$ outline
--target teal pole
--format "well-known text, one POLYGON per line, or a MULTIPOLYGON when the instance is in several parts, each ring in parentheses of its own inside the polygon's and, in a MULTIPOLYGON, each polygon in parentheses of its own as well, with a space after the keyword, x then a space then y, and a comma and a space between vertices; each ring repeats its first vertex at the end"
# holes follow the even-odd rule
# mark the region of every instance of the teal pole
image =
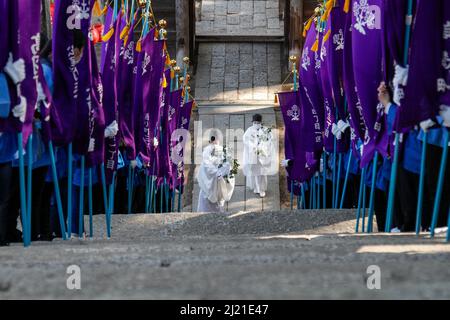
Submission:
POLYGON ((306 209, 306 200, 304 188, 304 184, 302 182, 301 186, 302 200, 302 208, 305 209, 306 209))
POLYGON ((107 191, 106 180, 104 163, 102 163, 101 166, 101 177, 102 181, 103 197, 105 213, 105 217, 107 232, 107 234, 110 234, 110 227, 108 217, 108 200, 107 191))
POLYGON ((340 197, 340 184, 341 178, 342 160, 342 153, 340 153, 339 155, 338 166, 337 179, 336 190, 335 203, 335 207, 337 210, 340 197))
POLYGON ((388 201, 387 213, 385 229, 385 232, 389 233, 392 227, 393 215, 394 207, 395 203, 395 193, 397 174, 399 158, 399 154, 400 134, 396 132, 395 137, 395 147, 393 164, 391 172, 388 201))
POLYGON ((362 198, 363 194, 363 190, 365 178, 365 168, 362 168, 360 180, 360 184, 358 202, 357 219, 356 228, 356 232, 359 232, 359 227, 361 215, 362 198))
MULTIPOLYGON (((51 166, 54 185, 55 192, 54 190, 54 192, 56 200, 59 219, 61 232, 63 241, 67 239, 66 226, 64 219, 63 209, 60 190, 56 167, 55 155, 52 141, 50 141, 49 144, 49 151, 51 159, 51 166)), ((71 229, 69 229, 68 233, 71 234, 71 229)), ((70 208, 71 212, 72 208, 70 208)))
POLYGON ((19 162, 20 199, 20 208, 23 231, 23 237, 24 247, 28 247, 30 244, 27 238, 28 234, 28 230, 29 226, 28 227, 27 210, 25 180, 25 168, 24 164, 23 141, 23 134, 21 131, 18 135, 19 162))
POLYGON ((293 210, 293 206, 294 192, 293 193, 294 186, 294 182, 295 181, 291 180, 291 184, 290 199, 290 208, 291 212, 293 210))
POLYGON ((327 155, 325 151, 323 153, 323 209, 326 209, 327 207, 326 195, 326 191, 327 167, 327 155))
POLYGON ((32 181, 33 159, 33 150, 32 145, 33 139, 33 135, 30 135, 28 140, 27 147, 27 154, 28 164, 27 168, 28 172, 27 177, 27 224, 29 228, 28 227, 27 233, 28 231, 27 239, 28 243, 31 243, 32 227, 31 219, 32 211, 32 181))
POLYGON ((367 232, 370 233, 372 232, 373 224, 374 205, 374 201, 376 185, 377 164, 378 162, 378 152, 375 152, 373 163, 372 174, 371 190, 370 195, 369 209, 368 222, 367 232))
POLYGON ((72 203, 73 173, 73 144, 69 142, 68 149, 68 175, 67 188, 68 192, 67 197, 67 215, 68 237, 71 238, 72 234, 72 203))
POLYGON ((93 236, 93 203, 92 184, 92 168, 89 168, 89 179, 88 183, 89 183, 88 190, 88 194, 89 212, 89 236, 92 240, 93 236))
POLYGON ((443 151, 442 155, 439 175, 438 180, 437 188, 435 197, 433 213, 432 220, 430 228, 430 234, 433 238, 435 234, 435 230, 437 223, 439 215, 441 198, 442 198, 442 194, 446 170, 447 159, 448 157, 449 131, 446 129, 444 133, 444 138, 443 151))
POLYGON ((85 160, 85 156, 81 156, 81 175, 80 180, 81 178, 80 185, 79 206, 79 227, 78 225, 79 236, 80 240, 83 236, 84 212, 84 190, 85 160))
POLYGON ((340 209, 343 209, 343 207, 345 199, 347 187, 349 175, 351 162, 352 160, 352 155, 353 151, 350 147, 349 159, 348 160, 346 173, 343 188, 342 195, 340 205, 340 209))
POLYGON ((424 131, 422 148, 421 165, 419 185, 418 198, 417 208, 416 215, 416 235, 419 235, 421 230, 422 217, 423 205, 423 201, 425 181, 426 159, 427 150, 428 136, 428 132, 424 131))

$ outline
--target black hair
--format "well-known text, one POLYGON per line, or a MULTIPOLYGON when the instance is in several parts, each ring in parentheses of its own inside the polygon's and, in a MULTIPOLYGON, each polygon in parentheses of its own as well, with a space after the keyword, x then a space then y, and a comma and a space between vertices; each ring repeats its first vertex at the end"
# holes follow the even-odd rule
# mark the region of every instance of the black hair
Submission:
POLYGON ((85 36, 81 30, 79 29, 75 29, 73 30, 74 42, 74 46, 75 48, 80 50, 84 48, 86 41, 85 36))
POLYGON ((251 121, 256 122, 262 122, 262 115, 258 114, 254 114, 256 115, 253 115, 253 120, 251 121))
POLYGON ((211 136, 210 141, 210 142, 214 142, 216 139, 216 137, 215 136, 211 136))

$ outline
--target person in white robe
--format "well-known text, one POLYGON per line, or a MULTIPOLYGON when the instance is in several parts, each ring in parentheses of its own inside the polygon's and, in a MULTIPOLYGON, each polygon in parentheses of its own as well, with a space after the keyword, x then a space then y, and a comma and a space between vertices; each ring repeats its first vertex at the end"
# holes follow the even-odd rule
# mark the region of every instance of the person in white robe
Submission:
POLYGON ((268 181, 267 176, 275 174, 277 170, 278 162, 278 153, 274 139, 273 133, 271 129, 262 125, 262 116, 256 113, 253 117, 253 124, 245 133, 243 139, 244 144, 243 165, 243 172, 246 177, 247 187, 253 190, 255 194, 259 194, 262 199, 266 196, 268 181))
POLYGON ((200 190, 198 204, 197 212, 205 212, 209 213, 214 212, 224 212, 226 202, 231 200, 235 185, 235 178, 230 176, 231 168, 231 161, 224 152, 224 148, 219 143, 214 136, 212 136, 209 144, 204 150, 202 156, 202 161, 197 178, 200 190))

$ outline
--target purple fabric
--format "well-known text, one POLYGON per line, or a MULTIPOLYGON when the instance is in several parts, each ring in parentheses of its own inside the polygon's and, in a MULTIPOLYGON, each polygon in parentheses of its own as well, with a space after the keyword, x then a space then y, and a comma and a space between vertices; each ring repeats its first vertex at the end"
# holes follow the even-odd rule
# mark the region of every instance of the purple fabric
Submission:
POLYGON ((144 100, 143 95, 144 86, 148 87, 150 83, 148 79, 149 72, 143 73, 143 66, 145 58, 151 56, 151 49, 154 42, 155 29, 151 29, 150 31, 142 41, 141 45, 142 49, 138 54, 135 79, 134 98, 135 137, 136 153, 140 158, 145 167, 149 167, 150 165, 149 150, 151 141, 150 130, 150 115, 146 114, 147 102, 144 100))
POLYGON ((304 150, 312 152, 323 150, 323 143, 322 130, 324 122, 323 99, 321 95, 321 84, 319 83, 318 72, 320 68, 320 58, 318 53, 312 51, 311 48, 316 40, 316 32, 314 24, 308 32, 305 43, 299 68, 300 81, 299 88, 301 112, 302 132, 305 133, 305 137, 302 141, 304 150))
POLYGON ((85 40, 86 45, 83 51, 83 55, 80 61, 77 65, 78 73, 79 71, 78 82, 78 86, 79 94, 76 100, 77 122, 75 137, 73 144, 73 152, 80 155, 85 155, 88 153, 89 143, 89 114, 92 104, 90 81, 91 74, 90 65, 90 60, 91 58, 88 53, 89 42, 89 33, 92 9, 94 4, 94 0, 90 0, 88 9, 90 10, 86 14, 86 19, 81 19, 81 30, 85 40))
POLYGON ((358 92, 355 84, 353 68, 352 32, 351 30, 352 14, 348 13, 346 17, 344 32, 344 58, 343 81, 344 88, 347 101, 349 116, 349 120, 351 127, 351 144, 356 156, 360 157, 360 153, 357 148, 358 140, 364 141, 366 126, 362 112, 358 92))
MULTIPOLYGON (((104 33, 109 32, 110 28, 114 26, 112 19, 113 19, 113 9, 110 7, 108 7, 104 23, 104 33)), ((108 47, 109 41, 107 42, 103 42, 101 48, 100 69, 103 73, 108 47)))
POLYGON ((333 8, 329 19, 331 34, 329 38, 328 63, 329 75, 335 104, 338 110, 338 117, 343 120, 346 119, 345 102, 345 98, 343 85, 344 63, 344 35, 346 20, 346 15, 343 11, 343 1, 340 1, 340 5, 333 8))
POLYGON ((353 66, 355 82, 360 100, 364 119, 367 129, 364 141, 364 146, 362 154, 361 163, 362 167, 366 166, 372 159, 376 150, 376 143, 381 129, 380 124, 382 120, 377 112, 378 99, 377 95, 377 91, 382 79, 382 49, 381 16, 382 0, 354 0, 352 10, 352 38, 353 66))
POLYGON ((175 163, 174 160, 178 159, 179 155, 174 154, 178 151, 177 144, 179 139, 176 133, 181 116, 181 111, 183 107, 182 89, 179 89, 172 92, 171 94, 168 118, 168 128, 170 144, 171 172, 172 173, 171 180, 171 186, 174 188, 178 187, 183 178, 182 163, 175 163))
POLYGON ((165 181, 169 182, 171 177, 171 173, 172 169, 170 159, 170 138, 168 130, 168 114, 170 106, 170 100, 171 96, 170 94, 171 82, 170 75, 171 71, 168 68, 164 73, 166 80, 167 85, 163 91, 161 107, 161 119, 160 146, 158 149, 158 157, 160 160, 157 174, 158 180, 158 186, 165 181))
MULTIPOLYGON (((334 98, 334 93, 332 85, 332 81, 336 78, 339 80, 339 75, 337 74, 332 79, 331 75, 332 65, 333 62, 330 57, 334 54, 335 48, 333 45, 333 38, 329 37, 326 41, 322 41, 322 44, 320 52, 321 65, 320 72, 320 78, 322 86, 322 94, 323 98, 325 119, 324 120, 324 131, 323 135, 324 139, 324 147, 327 152, 334 152, 334 147, 335 137, 332 133, 332 125, 338 122, 336 116, 340 117, 337 113, 336 106, 339 100, 335 101, 334 98)), ((348 151, 347 145, 345 137, 344 135, 342 138, 336 141, 336 152, 340 153, 348 151)), ((328 20, 323 34, 327 34, 331 27, 331 21, 328 20)), ((338 95, 341 96, 342 90, 339 88, 338 95)), ((342 104, 341 109, 345 108, 342 104)), ((337 82, 340 88, 339 81, 337 82)))
MULTIPOLYGON (((27 144, 28 138, 32 132, 33 128, 32 126, 37 99, 37 87, 39 79, 39 75, 40 63, 39 59, 40 41, 40 20, 35 17, 40 15, 41 6, 40 2, 28 0, 23 1, 14 1, 10 3, 9 11, 11 22, 11 30, 16 30, 10 35, 10 49, 3 53, 8 57, 10 52, 12 52, 14 61, 21 58, 25 61, 26 77, 20 84, 20 93, 26 100, 26 115, 23 122, 16 118, 11 113, 9 118, 5 119, 0 119, 0 132, 6 131, 11 132, 23 132, 23 147, 27 144)), ((10 85, 11 108, 14 108, 20 101, 17 95, 19 86, 10 85)))
POLYGON ((398 111, 395 128, 400 132, 408 131, 412 127, 427 119, 432 119, 437 115, 439 106, 437 91, 437 83, 441 75, 442 57, 442 33, 435 30, 442 30, 442 16, 444 13, 444 1, 430 1, 418 0, 417 5, 417 13, 413 24, 413 28, 411 38, 410 57, 408 83, 405 89, 405 97, 398 111))
POLYGON ((450 3, 447 1, 443 1, 443 21, 441 29, 442 31, 445 25, 446 30, 446 34, 444 34, 443 39, 442 64, 442 76, 441 78, 447 85, 446 89, 439 91, 440 96, 439 101, 439 105, 443 105, 450 106, 450 3))
POLYGON ((73 141, 77 127, 77 109, 76 102, 80 94, 79 87, 79 72, 74 58, 73 31, 68 28, 67 23, 70 16, 67 11, 72 5, 72 0, 56 0, 53 23, 53 32, 52 55, 53 59, 54 91, 53 96, 54 108, 53 112, 55 116, 51 117, 60 119, 60 127, 53 128, 52 137, 56 145, 65 145, 73 141))
POLYGON ((2 21, 0 29, 0 70, 4 70, 3 69, 7 62, 10 50, 10 22, 11 24, 10 17, 10 8, 11 0, 0 0, 0 21, 2 21))
POLYGON ((119 121, 119 125, 121 136, 125 145, 126 155, 129 160, 134 160, 136 157, 136 153, 134 131, 134 110, 133 106, 134 98, 134 92, 135 80, 134 69, 136 65, 137 55, 135 51, 136 44, 133 40, 134 26, 132 26, 129 31, 128 38, 128 43, 121 42, 121 49, 120 53, 118 77, 119 77, 118 95, 119 121))
POLYGON ((46 97, 46 101, 43 102, 41 101, 38 106, 38 110, 40 114, 41 124, 42 125, 41 134, 43 140, 46 145, 52 140, 52 132, 51 125, 52 121, 51 116, 51 112, 52 108, 54 108, 53 104, 52 97, 50 90, 45 80, 43 70, 41 65, 39 71, 39 82, 41 83, 44 94, 46 97))
MULTIPOLYGON (((285 158, 293 161, 292 165, 286 169, 289 179, 299 182, 304 182, 310 179, 314 172, 310 169, 308 169, 307 162, 307 154, 304 150, 301 141, 298 137, 302 134, 302 125, 297 111, 299 110, 299 92, 287 92, 278 94, 280 106, 283 116, 285 127, 285 158)), ((291 184, 290 182, 289 182, 289 189, 291 184)))
POLYGON ((160 117, 162 96, 163 90, 162 86, 165 61, 165 54, 163 50, 166 41, 153 41, 153 33, 149 33, 144 40, 143 46, 144 56, 142 65, 142 69, 137 71, 142 73, 143 88, 142 93, 143 105, 142 120, 141 129, 142 127, 139 154, 144 163, 156 167, 150 171, 157 173, 158 167, 158 156, 157 149, 159 148, 154 146, 153 142, 155 139, 159 141, 160 127, 160 117))
POLYGON ((99 71, 94 43, 90 42, 88 46, 88 54, 90 58, 89 71, 90 69, 90 81, 91 103, 89 111, 89 140, 93 140, 95 145, 94 150, 88 153, 86 159, 86 163, 88 167, 94 167, 104 162, 105 141, 104 137, 105 123, 105 119, 104 110, 102 105, 103 97, 103 86, 99 71))
MULTIPOLYGON (((105 92, 103 99, 103 104, 105 119, 105 125, 108 126, 114 121, 118 122, 117 93, 117 58, 119 55, 119 50, 120 32, 117 31, 109 41, 107 46, 104 66, 102 75, 104 92, 105 92)), ((118 135, 114 137, 105 138, 105 171, 107 184, 111 183, 114 171, 117 171, 119 138, 118 135)), ((120 30, 121 19, 120 14, 114 23, 115 25, 115 30, 120 30)))

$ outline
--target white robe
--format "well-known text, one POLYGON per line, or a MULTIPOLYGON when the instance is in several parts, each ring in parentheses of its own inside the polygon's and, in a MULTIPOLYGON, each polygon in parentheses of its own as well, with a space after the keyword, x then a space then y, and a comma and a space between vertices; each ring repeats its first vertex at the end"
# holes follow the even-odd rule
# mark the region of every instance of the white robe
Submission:
POLYGON ((231 166, 229 162, 223 163, 223 157, 221 152, 222 146, 211 144, 204 149, 202 159, 202 163, 199 170, 197 178, 200 190, 197 212, 224 212, 225 203, 231 199, 234 190, 235 182, 235 178, 229 178, 228 182, 222 177, 230 174, 231 166))
POLYGON ((266 135, 262 133, 268 129, 265 127, 259 127, 253 124, 245 133, 243 139, 244 144, 243 165, 243 172, 247 179, 247 186, 252 189, 257 193, 262 193, 266 191, 267 187, 267 176, 276 174, 278 169, 278 151, 274 142, 273 133, 266 135), (263 135, 268 136, 268 140, 262 138, 263 135))

